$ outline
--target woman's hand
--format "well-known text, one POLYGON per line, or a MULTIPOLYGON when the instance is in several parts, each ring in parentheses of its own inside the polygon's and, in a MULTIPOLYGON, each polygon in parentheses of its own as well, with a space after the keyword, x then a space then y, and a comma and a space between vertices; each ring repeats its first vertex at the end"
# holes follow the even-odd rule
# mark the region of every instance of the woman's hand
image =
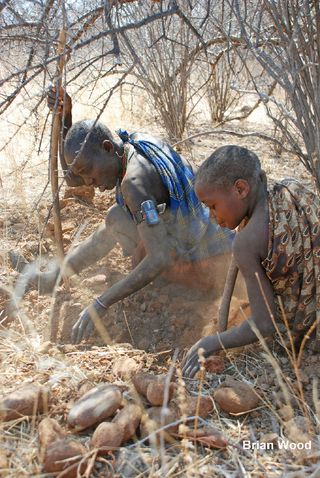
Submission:
POLYGON ((183 376, 190 378, 193 378, 196 373, 200 368, 199 357, 199 353, 202 353, 205 359, 221 348, 219 346, 217 349, 216 343, 215 336, 207 336, 199 340, 189 351, 183 363, 183 376))

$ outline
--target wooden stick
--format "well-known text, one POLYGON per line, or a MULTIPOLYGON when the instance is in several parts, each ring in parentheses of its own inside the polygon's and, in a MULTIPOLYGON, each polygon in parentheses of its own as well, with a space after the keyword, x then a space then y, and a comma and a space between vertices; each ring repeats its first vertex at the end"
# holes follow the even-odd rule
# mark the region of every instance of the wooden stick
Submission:
POLYGON ((227 330, 229 313, 230 305, 238 273, 238 267, 233 256, 232 256, 228 271, 221 302, 219 309, 218 319, 219 333, 223 332, 227 330))
MULTIPOLYGON (((232 253, 231 261, 229 267, 222 297, 218 315, 218 322, 219 332, 223 332, 227 330, 229 314, 230 305, 236 281, 239 269, 232 253)), ((241 231, 244 228, 248 221, 248 217, 245 217, 236 229, 237 233, 241 231)), ((263 179, 266 183, 266 176, 263 171, 263 179)))
MULTIPOLYGON (((64 257, 63 240, 59 199, 58 176, 58 158, 59 142, 61 130, 61 116, 63 114, 59 111, 57 106, 53 112, 53 120, 51 136, 50 161, 50 175, 53 203, 54 232, 57 248, 57 253, 61 261, 64 257)), ((66 41, 66 33, 64 29, 62 29, 59 36, 57 52, 60 56, 57 68, 56 90, 58 96, 59 94, 61 85, 64 66, 64 53, 66 41)))

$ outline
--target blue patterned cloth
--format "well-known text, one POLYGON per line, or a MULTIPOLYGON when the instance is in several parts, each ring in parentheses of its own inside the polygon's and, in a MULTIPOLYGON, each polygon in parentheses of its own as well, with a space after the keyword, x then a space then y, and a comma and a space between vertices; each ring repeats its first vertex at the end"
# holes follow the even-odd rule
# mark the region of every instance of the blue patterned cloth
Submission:
MULTIPOLYGON (((172 233, 178 240, 175 248, 178 255, 185 255, 187 260, 197 260, 231 250, 231 244, 235 233, 210 222, 209 211, 199 200, 194 191, 194 184, 195 176, 191 166, 184 163, 178 153, 162 140, 139 133, 128 134, 125 130, 119 130, 118 134, 125 145, 125 153, 129 151, 126 145, 131 145, 137 153, 142 155, 151 162, 159 174, 169 193, 170 227, 172 233)), ((124 201, 119 183, 116 193, 116 200, 121 207, 125 207, 124 201)), ((130 160, 129 155, 126 154, 127 160, 130 160)))

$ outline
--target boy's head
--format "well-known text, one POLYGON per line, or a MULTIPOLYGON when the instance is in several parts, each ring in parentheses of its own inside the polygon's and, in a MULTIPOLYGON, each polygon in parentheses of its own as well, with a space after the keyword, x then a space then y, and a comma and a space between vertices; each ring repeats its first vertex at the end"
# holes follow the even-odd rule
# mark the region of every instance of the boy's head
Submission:
POLYGON ((118 156, 115 154, 117 150, 117 146, 109 129, 101 123, 97 122, 94 126, 94 120, 85 120, 74 123, 68 132, 65 140, 64 153, 66 161, 69 166, 72 164, 72 170, 76 175, 81 176, 86 184, 101 188, 99 190, 112 189, 115 187, 121 168, 121 163, 118 156))
POLYGON ((222 227, 233 229, 238 226, 244 217, 250 213, 249 209, 252 205, 252 197, 255 192, 262 172, 260 162, 257 156, 252 152, 245 148, 231 145, 218 148, 200 167, 196 176, 195 189, 196 193, 201 201, 209 207, 211 214, 222 227))

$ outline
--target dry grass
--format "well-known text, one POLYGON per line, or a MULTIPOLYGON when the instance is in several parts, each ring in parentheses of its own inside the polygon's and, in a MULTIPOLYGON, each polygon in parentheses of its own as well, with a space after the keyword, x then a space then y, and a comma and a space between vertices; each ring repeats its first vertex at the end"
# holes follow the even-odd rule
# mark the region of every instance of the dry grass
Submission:
MULTIPOLYGON (((226 450, 209 450, 186 439, 180 441, 172 440, 167 444, 162 440, 136 440, 106 459, 98 458, 89 476, 116 476, 122 466, 121 476, 176 477, 180 476, 205 477, 213 476, 236 477, 280 477, 319 476, 319 443, 316 436, 319 431, 319 401, 315 404, 304 402, 303 407, 298 393, 293 395, 290 384, 290 370, 282 371, 275 352, 268 351, 267 355, 250 351, 245 354, 230 355, 230 361, 224 374, 220 376, 207 374, 202 381, 189 380, 186 384, 179 373, 177 399, 181 411, 180 424, 190 424, 184 412, 185 392, 198 393, 201 388, 203 393, 212 396, 213 391, 228 374, 256 385, 263 404, 255 412, 233 417, 219 411, 217 407, 207 420, 198 419, 198 425, 209 425, 219 428, 230 442, 226 450), (272 363, 274 373, 284 394, 295 398, 288 401, 293 416, 304 417, 310 425, 309 430, 302 430, 302 420, 297 420, 297 427, 287 427, 289 421, 281 417, 270 390, 265 391, 257 385, 257 378, 262 377, 268 361, 272 363), (244 450, 241 443, 245 439, 258 441, 262 430, 272 431, 271 425, 278 430, 279 436, 288 437, 293 441, 313 440, 312 451, 260 450, 244 450)), ((81 386, 88 383, 93 387, 100 382, 117 383, 128 397, 131 393, 130 381, 119 378, 116 373, 116 365, 122 358, 132 358, 137 364, 138 369, 159 374, 167 370, 168 365, 158 365, 159 355, 149 354, 125 344, 81 350, 81 347, 69 346, 41 345, 39 336, 4 330, 0 333, 1 381, 3 394, 27 383, 45 384, 50 390, 50 399, 47 414, 2 423, 0 435, 1 449, 5 451, 7 458, 7 467, 2 467, 0 476, 13 477, 42 477, 39 460, 37 429, 39 421, 45 416, 50 416, 64 425, 69 408, 81 393, 81 386)), ((82 434, 80 440, 87 446, 90 434, 82 434)), ((88 449, 88 456, 94 453, 88 449)))

